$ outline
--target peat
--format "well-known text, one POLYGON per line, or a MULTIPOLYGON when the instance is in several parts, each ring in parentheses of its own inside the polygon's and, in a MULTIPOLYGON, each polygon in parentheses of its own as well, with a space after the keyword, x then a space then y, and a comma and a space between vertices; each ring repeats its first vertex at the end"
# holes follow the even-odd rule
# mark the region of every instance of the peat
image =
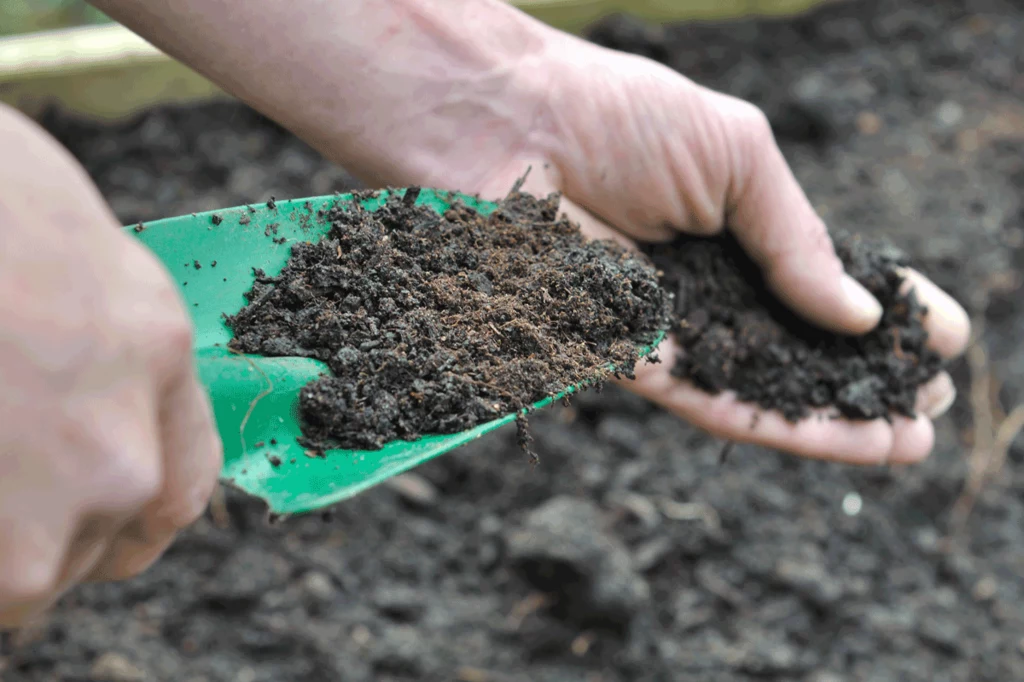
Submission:
POLYGON ((792 422, 807 416, 812 408, 828 408, 851 420, 888 418, 891 412, 912 418, 916 389, 937 374, 943 363, 938 355, 926 347, 927 333, 922 325, 928 310, 917 301, 913 290, 901 291, 903 280, 899 269, 909 264, 907 256, 885 241, 842 233, 835 236, 835 248, 848 273, 866 287, 884 305, 881 323, 868 334, 856 337, 833 334, 808 323, 788 310, 767 288, 755 263, 744 253, 735 239, 727 233, 713 238, 682 237, 669 244, 650 246, 647 250, 663 274, 663 285, 675 294, 674 334, 680 347, 672 373, 716 394, 731 388, 741 399, 780 412, 792 422))
POLYGON ((240 351, 265 355, 313 357, 327 363, 333 373, 305 386, 299 399, 307 444, 315 448, 378 449, 391 440, 462 431, 525 407, 570 386, 598 384, 615 371, 631 378, 640 350, 667 327, 669 304, 649 261, 611 242, 585 242, 576 224, 558 216, 558 195, 542 200, 514 191, 488 217, 457 203, 442 215, 413 203, 417 191, 403 198, 394 195, 382 209, 370 212, 358 205, 333 208, 326 217, 333 224, 322 242, 296 244, 282 274, 272 278, 260 273, 247 297, 251 303, 227 321, 236 335, 231 346, 240 351))

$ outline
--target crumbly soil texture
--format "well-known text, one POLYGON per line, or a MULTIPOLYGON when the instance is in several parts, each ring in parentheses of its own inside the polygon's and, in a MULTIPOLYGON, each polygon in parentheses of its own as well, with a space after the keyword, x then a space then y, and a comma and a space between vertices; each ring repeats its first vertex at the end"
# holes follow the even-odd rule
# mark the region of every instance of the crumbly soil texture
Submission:
MULTIPOLYGON (((615 385, 531 416, 539 467, 524 466, 514 430, 500 430, 334 508, 333 521, 304 516, 267 526, 263 505, 235 492, 179 537, 164 558, 136 580, 75 588, 40 626, 0 642, 0 677, 7 682, 131 680, 198 682, 1005 682, 1024 678, 1024 439, 1015 439, 992 484, 984 486, 956 542, 945 543, 970 469, 986 466, 991 425, 1024 400, 1024 80, 1024 9, 1006 0, 862 0, 836 3, 798 19, 661 27, 618 18, 594 28, 591 40, 658 60, 707 86, 753 101, 767 113, 785 156, 826 224, 862 235, 887 237, 973 314, 987 357, 949 367, 960 396, 948 416, 936 421, 936 449, 929 461, 903 468, 859 468, 805 460, 739 444, 720 466, 721 443, 615 385)), ((354 187, 349 177, 276 125, 237 105, 155 110, 129 124, 102 128, 52 116, 45 124, 83 161, 124 224, 288 196, 322 195, 354 187)))
POLYGON ((614 373, 631 378, 642 347, 652 345, 668 325, 669 301, 649 260, 610 241, 585 242, 577 225, 558 215, 559 195, 540 200, 515 190, 487 216, 458 202, 442 214, 414 203, 419 191, 412 188, 403 197, 393 193, 382 208, 371 212, 357 203, 331 209, 324 218, 332 223, 323 241, 296 244, 283 271, 272 279, 260 271, 246 307, 229 319, 235 350, 269 356, 302 356, 323 360, 333 372, 305 387, 299 397, 306 441, 315 448, 378 449, 388 442, 467 430, 574 387, 597 385, 614 373))
POLYGON ((812 408, 827 408, 832 414, 854 420, 889 418, 892 413, 913 417, 916 388, 936 375, 942 365, 941 357, 927 347, 926 308, 920 304, 913 290, 905 290, 900 268, 909 265, 908 257, 886 241, 841 233, 834 238, 836 250, 848 273, 867 288, 883 305, 882 323, 864 336, 845 336, 827 332, 795 315, 775 297, 766 285, 756 264, 746 255, 734 237, 728 233, 712 238, 681 237, 670 244, 647 247, 661 273, 664 286, 675 295, 674 333, 679 349, 672 373, 715 395, 729 388, 738 398, 782 413, 787 420, 796 421, 807 416, 812 408))

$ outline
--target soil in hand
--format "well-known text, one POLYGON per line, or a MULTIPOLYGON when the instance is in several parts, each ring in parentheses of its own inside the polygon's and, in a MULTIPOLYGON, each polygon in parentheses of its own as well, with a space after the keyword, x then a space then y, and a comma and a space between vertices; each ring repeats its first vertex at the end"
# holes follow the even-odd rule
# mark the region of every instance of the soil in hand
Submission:
POLYGON ((576 225, 558 216, 558 196, 541 200, 513 191, 489 217, 458 203, 442 214, 397 197, 375 212, 351 205, 328 212, 332 227, 322 242, 294 244, 289 262, 277 278, 258 273, 246 307, 227 321, 236 336, 231 346, 239 351, 270 356, 304 356, 325 361, 333 372, 304 388, 299 399, 307 442, 313 448, 378 449, 389 441, 465 430, 512 412, 575 385, 601 383, 614 367, 620 375, 631 376, 640 350, 668 326, 670 304, 649 261, 608 242, 585 242, 576 225))
POLYGON ((758 268, 729 233, 713 238, 680 237, 674 243, 647 247, 648 252, 663 274, 663 285, 675 294, 674 333, 680 348, 672 373, 714 394, 733 389, 741 399, 781 413, 792 422, 807 416, 812 408, 828 408, 846 418, 857 420, 888 418, 893 413, 913 417, 916 389, 937 374, 942 365, 940 357, 926 346, 927 334, 922 323, 927 312, 911 290, 905 292, 899 269, 909 263, 904 254, 885 242, 844 234, 836 234, 835 247, 848 273, 877 297, 885 309, 881 323, 866 335, 854 337, 829 333, 799 318, 770 293, 758 268))

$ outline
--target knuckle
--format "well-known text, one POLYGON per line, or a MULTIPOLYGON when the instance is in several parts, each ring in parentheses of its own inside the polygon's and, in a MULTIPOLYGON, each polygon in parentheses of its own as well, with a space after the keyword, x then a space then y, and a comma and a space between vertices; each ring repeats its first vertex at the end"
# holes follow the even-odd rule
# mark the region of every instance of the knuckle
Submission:
POLYGON ((774 136, 770 120, 761 108, 748 102, 737 103, 737 117, 748 142, 752 145, 763 145, 769 143, 774 144, 774 136))
POLYGON ((219 484, 219 465, 211 474, 196 481, 177 502, 168 508, 169 518, 176 529, 183 529, 195 523, 204 513, 219 484))
POLYGON ((130 451, 121 449, 108 456, 102 476, 105 484, 103 488, 108 492, 108 499, 114 508, 136 509, 143 506, 157 497, 160 493, 163 483, 163 473, 160 461, 150 453, 130 451))
POLYGON ((185 496, 169 504, 160 516, 175 530, 182 530, 187 528, 197 521, 204 513, 216 485, 205 483, 195 485, 185 496))
POLYGON ((218 486, 222 460, 222 447, 219 435, 213 432, 208 439, 194 472, 194 477, 186 484, 174 486, 172 490, 165 491, 165 497, 161 500, 156 515, 161 521, 160 525, 174 531, 185 529, 197 521, 205 512, 210 501, 218 486))
POLYGON ((712 237, 721 233, 723 228, 723 221, 707 216, 697 216, 696 219, 690 221, 686 228, 686 232, 693 235, 701 237, 712 237))
POLYGON ((158 322, 142 330, 143 352, 149 359, 153 371, 159 376, 165 378, 178 376, 183 368, 191 364, 193 356, 193 331, 188 319, 176 310, 163 315, 158 322))
POLYGON ((182 315, 173 315, 160 331, 162 345, 169 358, 174 360, 191 359, 193 344, 193 330, 187 319, 182 315))
POLYGON ((0 611, 5 611, 14 607, 27 608, 50 599, 57 586, 58 568, 55 564, 39 561, 26 566, 24 562, 18 562, 14 565, 0 572, 0 611))

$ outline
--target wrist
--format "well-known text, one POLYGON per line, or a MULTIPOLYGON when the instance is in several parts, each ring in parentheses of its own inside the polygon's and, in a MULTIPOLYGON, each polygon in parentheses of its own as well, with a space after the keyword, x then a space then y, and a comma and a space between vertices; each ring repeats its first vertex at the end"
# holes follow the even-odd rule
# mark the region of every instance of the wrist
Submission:
MULTIPOLYGON (((570 39, 501 0, 308 0, 298 12, 291 4, 264 0, 253 0, 241 8, 236 0, 178 0, 170 4, 132 0, 90 0, 95 5, 290 130, 368 182, 375 184, 427 184, 442 173, 434 168, 449 160, 447 171, 465 167, 467 157, 481 167, 504 151, 527 145, 527 137, 550 122, 546 79, 551 79, 545 64, 553 45, 570 39)), ((463 178, 448 178, 448 184, 472 185, 463 178)))
MULTIPOLYGON (((550 84, 549 57, 565 36, 500 0, 457 1, 441 5, 423 0, 399 0, 391 4, 388 20, 377 23, 378 33, 359 79, 364 82, 363 106, 345 106, 334 119, 337 125, 317 132, 300 132, 323 152, 369 183, 394 185, 438 183, 437 176, 453 169, 441 169, 446 160, 457 158, 452 149, 471 147, 486 157, 485 149, 520 144, 538 118, 545 116, 550 84)), ((367 9, 367 13, 381 14, 381 9, 367 9)))

